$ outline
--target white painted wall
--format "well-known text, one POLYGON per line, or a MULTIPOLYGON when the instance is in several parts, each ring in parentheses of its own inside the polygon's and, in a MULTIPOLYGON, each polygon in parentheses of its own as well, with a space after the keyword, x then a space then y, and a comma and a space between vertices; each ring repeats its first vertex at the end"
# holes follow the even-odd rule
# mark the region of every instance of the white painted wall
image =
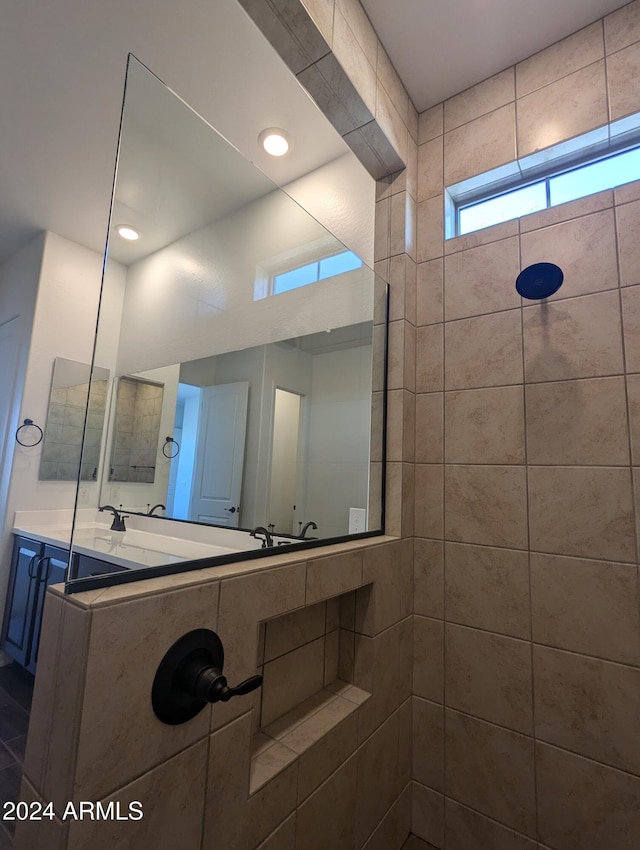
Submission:
POLYGON ((11 377, 10 389, 0 401, 4 423, 4 438, 0 450, 0 515, 3 521, 0 530, 0 610, 3 610, 9 574, 12 540, 9 531, 13 521, 13 511, 10 488, 12 465, 16 447, 15 432, 22 420, 19 418, 32 331, 33 319, 45 243, 45 234, 41 233, 33 239, 0 268, 0 325, 6 326, 10 321, 15 329, 15 350, 10 360, 2 365, 3 371, 11 377))
POLYGON ((353 154, 348 153, 303 177, 284 186, 283 190, 313 216, 348 248, 354 251, 372 269, 374 264, 374 236, 375 182, 353 154))
POLYGON ((373 272, 366 268, 272 297, 253 300, 259 268, 290 257, 292 265, 305 263, 306 254, 300 255, 300 250, 312 252, 322 245, 332 251, 341 251, 341 244, 296 203, 279 190, 214 224, 191 234, 129 267, 118 358, 118 374, 124 374, 251 347, 322 330, 353 324, 371 318, 373 313, 373 272))
MULTIPOLYGON (((21 394, 18 422, 28 418, 45 428, 54 359, 60 357, 90 363, 92 358, 95 328, 102 271, 102 256, 53 233, 42 233, 2 269, 1 276, 0 316, 21 311, 24 324, 21 356, 25 360, 16 380, 16 398, 21 394)), ((0 591, 4 597, 8 577, 11 546, 10 531, 15 510, 56 509, 73 508, 76 496, 76 481, 40 481, 38 477, 42 445, 29 448, 12 445, 3 457, 3 476, 9 476, 4 514, 4 528, 1 543, 0 591)), ((105 306, 104 316, 117 321, 115 333, 107 334, 101 344, 99 365, 114 369, 119 314, 117 294, 124 282, 124 269, 114 263, 109 270, 109 293, 105 306)), ((82 490, 87 504, 97 500, 99 482, 83 482, 82 490)))

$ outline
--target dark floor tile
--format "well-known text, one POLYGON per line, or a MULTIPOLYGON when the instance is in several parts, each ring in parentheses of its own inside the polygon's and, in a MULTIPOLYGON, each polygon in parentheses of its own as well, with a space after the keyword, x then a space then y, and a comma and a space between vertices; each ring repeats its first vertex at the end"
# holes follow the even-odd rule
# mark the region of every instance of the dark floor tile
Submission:
MULTIPOLYGON (((4 803, 8 801, 18 802, 21 780, 23 771, 22 766, 14 762, 15 763, 1 770, 0 771, 0 812, 4 811, 4 803)), ((15 827, 15 822, 5 820, 4 825, 12 835, 15 827)))
POLYGON ((25 735, 21 735, 4 742, 4 747, 6 747, 13 756, 16 761, 20 764, 24 764, 27 736, 25 735))
MULTIPOLYGON (((3 743, 0 743, 0 769, 3 769, 20 760, 15 757, 15 755, 3 743)), ((23 764, 24 759, 22 759, 23 764)))
POLYGON ((402 850, 437 850, 434 846, 426 842, 414 835, 410 835, 404 845, 403 844, 402 850))
POLYGON ((12 837, 2 824, 0 826, 0 850, 11 850, 13 843, 12 837))
POLYGON ((34 677, 18 664, 14 663, 0 667, 0 688, 4 689, 25 711, 29 712, 33 695, 34 677))
POLYGON ((0 703, 0 741, 4 742, 26 734, 28 729, 29 719, 29 714, 12 701, 9 701, 4 704, 0 703))

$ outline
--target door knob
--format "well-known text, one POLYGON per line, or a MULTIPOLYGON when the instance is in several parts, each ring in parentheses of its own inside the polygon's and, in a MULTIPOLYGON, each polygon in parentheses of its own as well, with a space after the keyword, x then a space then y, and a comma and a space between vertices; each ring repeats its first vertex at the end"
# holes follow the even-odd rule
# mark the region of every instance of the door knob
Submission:
POLYGON ((254 675, 234 687, 229 687, 226 678, 222 673, 224 662, 224 652, 222 642, 216 633, 206 629, 196 629, 184 635, 167 651, 157 670, 152 689, 152 705, 157 718, 169 725, 177 725, 193 718, 209 703, 227 701, 233 697, 247 694, 262 685, 262 676, 254 675))
POLYGON ((230 508, 225 508, 224 510, 229 512, 233 514, 234 513, 235 513, 237 509, 235 506, 230 508))

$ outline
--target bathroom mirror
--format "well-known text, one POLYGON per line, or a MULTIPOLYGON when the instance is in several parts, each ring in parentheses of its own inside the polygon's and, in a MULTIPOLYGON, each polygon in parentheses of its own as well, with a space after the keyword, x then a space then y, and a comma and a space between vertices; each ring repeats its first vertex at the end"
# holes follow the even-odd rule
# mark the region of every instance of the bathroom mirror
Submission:
MULTIPOLYGON (((387 287, 354 253, 243 156, 132 56, 129 61, 105 275, 95 349, 112 352, 115 381, 104 459, 100 465, 100 503, 121 508, 140 529, 151 512, 154 533, 170 527, 174 536, 186 536, 184 523, 193 523, 192 539, 203 540, 203 527, 238 530, 225 538, 225 551, 254 553, 261 545, 247 533, 260 525, 289 545, 296 545, 304 532, 305 540, 336 540, 354 533, 380 533, 383 522, 383 441, 387 287), (155 430, 138 440, 146 454, 125 455, 135 436, 121 427, 124 397, 149 386, 162 387, 162 393, 144 401, 155 430), (125 242, 117 234, 120 224, 136 229, 139 239, 125 242)), ((324 191, 320 174, 315 192, 324 191)), ((152 563, 165 563, 156 551, 152 563)))
POLYGON ((90 384, 91 366, 87 364, 58 357, 54 362, 51 388, 44 434, 39 475, 40 480, 77 480, 79 471, 81 480, 97 480, 108 390, 109 369, 96 367, 90 384), (86 428, 81 471, 80 464, 86 412, 86 428))

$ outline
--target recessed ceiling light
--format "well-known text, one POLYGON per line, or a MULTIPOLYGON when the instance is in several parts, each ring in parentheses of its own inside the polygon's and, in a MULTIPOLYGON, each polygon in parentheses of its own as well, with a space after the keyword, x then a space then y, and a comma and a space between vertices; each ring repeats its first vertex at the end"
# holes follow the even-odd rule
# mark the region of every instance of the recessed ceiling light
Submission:
POLYGON ((291 148, 291 143, 288 135, 283 129, 271 127, 264 130, 259 134, 258 139, 265 151, 271 155, 276 157, 280 157, 286 154, 291 148))
POLYGON ((137 241, 140 237, 140 233, 134 228, 129 225, 118 225, 116 228, 118 235, 122 238, 128 241, 137 241))

